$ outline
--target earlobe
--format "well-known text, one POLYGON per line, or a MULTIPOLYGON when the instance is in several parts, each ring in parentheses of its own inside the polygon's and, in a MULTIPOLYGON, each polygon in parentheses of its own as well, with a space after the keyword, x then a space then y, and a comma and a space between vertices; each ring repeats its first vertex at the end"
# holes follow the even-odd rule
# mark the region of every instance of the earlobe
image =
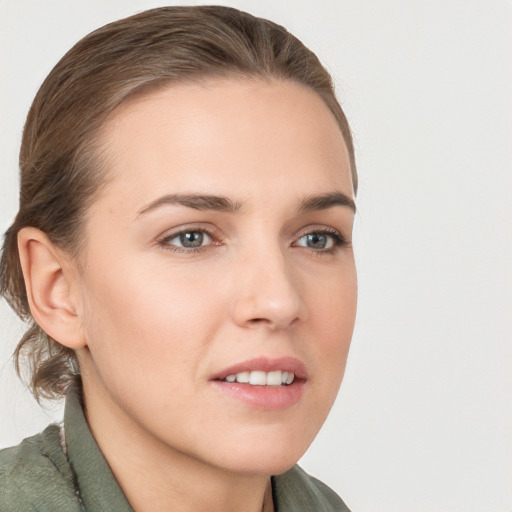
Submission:
POLYGON ((77 312, 76 298, 72 293, 71 281, 74 277, 70 270, 66 270, 66 256, 48 238, 44 232, 32 227, 27 227, 20 230, 18 234, 18 247, 28 300, 31 312, 38 325, 50 336, 61 344, 73 349, 83 348, 86 344, 82 329, 81 319, 77 312))

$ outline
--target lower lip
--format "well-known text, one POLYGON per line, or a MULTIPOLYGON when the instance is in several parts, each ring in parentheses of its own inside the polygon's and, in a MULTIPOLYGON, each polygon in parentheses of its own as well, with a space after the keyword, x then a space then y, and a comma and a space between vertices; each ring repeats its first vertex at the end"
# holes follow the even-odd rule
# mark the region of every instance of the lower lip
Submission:
POLYGON ((303 394, 305 381, 298 380, 287 386, 262 386, 239 383, 235 382, 231 383, 216 380, 210 382, 220 391, 227 396, 242 402, 250 407, 269 411, 286 409, 299 401, 303 394))

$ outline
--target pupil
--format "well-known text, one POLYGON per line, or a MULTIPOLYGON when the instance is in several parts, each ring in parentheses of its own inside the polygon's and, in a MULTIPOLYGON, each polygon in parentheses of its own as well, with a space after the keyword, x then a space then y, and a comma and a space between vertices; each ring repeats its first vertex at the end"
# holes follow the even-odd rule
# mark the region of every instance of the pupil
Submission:
POLYGON ((307 235, 307 243, 309 247, 317 249, 322 249, 326 247, 327 243, 327 239, 326 235, 317 233, 315 233, 307 235))
POLYGON ((199 232, 188 232, 180 235, 180 241, 184 247, 198 247, 202 245, 203 241, 203 234, 199 232))

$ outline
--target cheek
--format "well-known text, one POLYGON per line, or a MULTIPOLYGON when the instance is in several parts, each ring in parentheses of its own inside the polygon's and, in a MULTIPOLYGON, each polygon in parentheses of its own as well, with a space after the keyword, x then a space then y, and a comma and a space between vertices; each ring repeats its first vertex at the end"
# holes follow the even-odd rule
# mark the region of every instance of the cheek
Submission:
POLYGON ((349 272, 345 271, 341 277, 328 280, 324 283, 324 287, 315 293, 311 293, 309 298, 310 306, 309 328, 313 330, 311 337, 314 341, 311 348, 321 369, 318 377, 323 380, 322 387, 329 397, 334 400, 343 376, 355 322, 357 299, 357 284, 355 268, 349 272))
POLYGON ((311 283, 307 294, 311 323, 321 330, 323 335, 320 339, 330 340, 350 338, 354 325, 357 301, 357 279, 354 265, 351 265, 327 277, 317 284, 311 283))
POLYGON ((104 274, 100 272, 88 281, 86 293, 87 303, 85 324, 90 354, 103 373, 108 372, 110 376, 119 376, 122 372, 130 371, 134 379, 144 373, 147 384, 161 373, 177 375, 186 371, 186 362, 193 361, 208 343, 210 333, 214 332, 219 318, 219 301, 210 287, 202 287, 200 276, 175 275, 167 271, 150 271, 128 272, 128 268, 142 268, 137 264, 122 266, 118 264, 114 271, 104 274), (171 363, 173 370, 169 371, 171 363))

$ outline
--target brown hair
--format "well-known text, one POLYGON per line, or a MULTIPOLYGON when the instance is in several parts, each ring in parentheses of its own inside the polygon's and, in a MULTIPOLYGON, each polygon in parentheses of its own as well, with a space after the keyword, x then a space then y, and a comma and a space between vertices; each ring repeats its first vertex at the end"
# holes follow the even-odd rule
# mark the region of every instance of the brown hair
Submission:
POLYGON ((315 55, 296 38, 279 25, 232 8, 217 6, 166 7, 149 10, 104 26, 79 41, 57 64, 42 84, 31 106, 24 129, 20 155, 20 209, 12 225, 5 234, 0 266, 0 292, 19 316, 30 325, 16 348, 14 358, 18 374, 24 357, 28 366, 32 391, 37 399, 62 397, 71 381, 80 375, 75 353, 49 337, 35 322, 30 311, 17 246, 17 234, 22 227, 31 226, 43 230, 54 244, 78 257, 83 217, 105 179, 95 151, 95 136, 108 115, 132 95, 144 93, 171 82, 188 82, 206 77, 237 75, 288 80, 308 87, 320 96, 335 116, 349 152, 354 189, 358 187, 351 134, 346 118, 335 96, 332 79, 315 55))

